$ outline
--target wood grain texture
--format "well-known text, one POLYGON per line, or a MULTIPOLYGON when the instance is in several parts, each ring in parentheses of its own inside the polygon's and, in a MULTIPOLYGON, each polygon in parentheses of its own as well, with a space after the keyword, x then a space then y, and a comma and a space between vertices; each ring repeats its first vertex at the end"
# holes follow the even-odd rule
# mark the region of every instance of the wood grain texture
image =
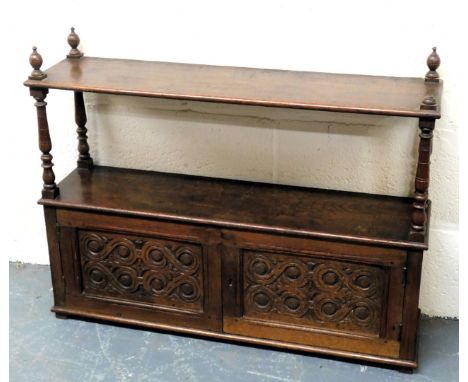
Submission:
POLYGON ((226 317, 223 323, 225 333, 256 338, 275 340, 292 344, 299 344, 319 347, 323 349, 332 349, 337 352, 342 351, 355 352, 353 353, 397 358, 399 353, 400 345, 398 341, 394 340, 379 339, 349 338, 344 338, 331 332, 322 333, 313 331, 301 331, 291 325, 280 326, 276 326, 270 321, 256 322, 226 317))
POLYGON ((58 235, 59 237, 56 212, 56 208, 46 207, 44 209, 44 213, 46 229, 49 254, 50 268, 53 287, 54 302, 55 306, 64 306, 66 297, 65 283, 65 279, 63 271, 63 267, 58 240, 58 235))
POLYGON ((419 302, 419 295, 421 279, 423 253, 420 251, 413 251, 408 252, 407 265, 407 277, 405 289, 404 306, 402 324, 401 349, 400 357, 406 359, 412 359, 416 361, 417 351, 417 337, 419 324, 420 312, 418 308, 419 302))
POLYGON ((305 345, 301 343, 294 343, 272 339, 224 333, 179 325, 172 323, 167 324, 156 322, 137 312, 132 310, 128 310, 124 317, 115 315, 105 307, 100 306, 91 311, 83 308, 61 307, 53 307, 52 311, 62 315, 82 317, 96 320, 112 322, 119 324, 144 327, 155 330, 171 331, 190 335, 206 337, 222 340, 233 341, 261 346, 269 346, 287 350, 300 351, 338 357, 342 357, 366 362, 379 363, 405 368, 417 368, 417 363, 412 360, 399 359, 389 356, 362 353, 354 351, 347 351, 319 346, 305 345))
POLYGON ((440 118, 440 110, 420 110, 420 104, 425 96, 434 96, 439 106, 442 83, 426 81, 422 78, 408 78, 307 72, 188 64, 88 57, 77 59, 65 59, 46 71, 47 77, 41 81, 35 80, 26 80, 25 86, 80 91, 175 99, 289 108, 413 117, 440 118))
POLYGON ((208 178, 97 166, 92 170, 76 169, 59 184, 61 195, 54 200, 42 199, 41 204, 60 207, 146 217, 160 218, 176 221, 279 233, 385 245, 396 247, 426 249, 427 243, 408 240, 411 224, 412 199, 286 186, 208 178))

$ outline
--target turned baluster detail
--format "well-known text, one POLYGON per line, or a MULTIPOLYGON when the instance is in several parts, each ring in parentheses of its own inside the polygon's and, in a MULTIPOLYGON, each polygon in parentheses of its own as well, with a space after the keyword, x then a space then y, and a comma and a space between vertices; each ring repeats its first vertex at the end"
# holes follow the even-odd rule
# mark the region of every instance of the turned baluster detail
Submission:
POLYGON ((420 133, 419 153, 417 169, 415 181, 415 190, 413 206, 412 221, 412 229, 413 233, 419 233, 424 234, 426 230, 427 217, 428 195, 430 168, 430 157, 432 150, 432 144, 433 132, 435 125, 435 120, 431 119, 421 118, 419 123, 420 133))
MULTIPOLYGON (((411 217, 411 236, 416 239, 424 239, 425 236, 428 217, 427 212, 429 202, 428 195, 430 172, 430 158, 432 151, 432 146, 433 132, 435 125, 435 119, 431 118, 420 118, 419 122, 420 138, 418 160, 415 182, 415 189, 413 207, 413 211, 411 217)), ((436 71, 440 65, 441 61, 435 47, 427 60, 427 65, 429 69, 425 77, 425 82, 439 82, 439 75, 436 71)), ((420 110, 438 110, 437 100, 434 96, 432 88, 428 83, 427 92, 420 106, 420 110)))
POLYGON ((44 101, 48 93, 48 89, 30 88, 30 94, 36 101, 34 104, 37 110, 37 114, 39 138, 39 148, 42 153, 41 157, 43 172, 43 183, 42 198, 53 199, 59 194, 59 189, 55 182, 55 175, 52 168, 53 167, 52 156, 50 152, 52 148, 52 144, 49 132, 49 128, 47 119, 46 108, 47 103, 44 101))
MULTIPOLYGON (((52 147, 46 111, 46 104, 45 99, 48 93, 48 88, 36 88, 32 87, 30 90, 30 95, 36 100, 35 105, 37 113, 38 126, 39 148, 42 153, 41 157, 43 172, 43 185, 42 196, 43 198, 54 199, 59 193, 59 189, 55 182, 55 175, 52 168, 53 167, 52 156, 50 153, 52 147)), ((43 62, 42 56, 37 52, 37 48, 33 46, 33 50, 29 58, 29 62, 34 69, 28 79, 41 81, 48 76, 40 70, 43 62)))
POLYGON ((89 148, 86 125, 87 119, 84 101, 83 94, 82 92, 74 92, 75 110, 75 120, 78 127, 76 131, 78 135, 78 147, 79 157, 77 163, 79 168, 91 168, 93 165, 93 161, 89 153, 89 148))

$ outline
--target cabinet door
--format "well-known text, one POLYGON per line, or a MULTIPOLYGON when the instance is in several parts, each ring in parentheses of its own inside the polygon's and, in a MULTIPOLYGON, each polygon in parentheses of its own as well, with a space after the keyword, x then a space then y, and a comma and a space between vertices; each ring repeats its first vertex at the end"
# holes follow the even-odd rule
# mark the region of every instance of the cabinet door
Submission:
POLYGON ((220 273, 220 262, 216 246, 211 243, 212 232, 185 225, 99 215, 94 215, 77 213, 59 213, 59 223, 61 223, 60 241, 64 264, 66 281, 66 306, 76 309, 80 312, 87 311, 154 324, 216 330, 220 329, 221 324, 220 273))
POLYGON ((257 234, 231 233, 223 254, 224 331, 228 333, 255 337, 323 348, 393 357, 398 357, 400 349, 399 334, 402 314, 403 274, 406 253, 386 249, 299 239, 291 239, 257 234))

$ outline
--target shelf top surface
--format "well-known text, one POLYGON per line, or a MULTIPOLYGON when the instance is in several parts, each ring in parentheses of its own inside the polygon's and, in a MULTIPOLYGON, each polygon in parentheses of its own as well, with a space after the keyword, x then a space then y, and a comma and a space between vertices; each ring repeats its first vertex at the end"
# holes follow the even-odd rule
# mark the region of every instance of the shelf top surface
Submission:
POLYGON ((412 117, 440 118, 440 110, 420 110, 422 99, 428 95, 433 96, 440 106, 442 83, 426 82, 421 78, 410 78, 341 74, 233 67, 102 58, 83 57, 79 59, 65 59, 45 71, 47 77, 42 80, 27 80, 24 84, 30 87, 104 93, 174 99, 301 109, 412 117))
POLYGON ((131 215, 222 227, 255 230, 273 233, 325 238, 406 248, 427 249, 427 244, 408 240, 411 221, 412 199, 406 198, 385 196, 239 181, 105 167, 95 167, 91 170, 77 168, 59 184, 61 194, 55 199, 41 199, 40 204, 66 208, 131 215))

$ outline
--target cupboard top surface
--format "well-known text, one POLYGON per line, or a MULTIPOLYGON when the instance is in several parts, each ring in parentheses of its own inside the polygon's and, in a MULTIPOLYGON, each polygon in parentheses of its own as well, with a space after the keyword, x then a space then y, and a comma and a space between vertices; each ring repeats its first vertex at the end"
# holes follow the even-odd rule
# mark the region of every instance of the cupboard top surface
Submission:
POLYGON ((59 207, 153 218, 222 227, 253 230, 281 234, 323 238, 406 248, 426 249, 428 244, 408 240, 411 225, 412 199, 386 196, 239 181, 106 167, 95 167, 91 170, 76 169, 59 184, 61 194, 54 199, 41 199, 40 204, 59 207))
POLYGON ((29 87, 80 91, 174 99, 301 109, 412 117, 440 118, 440 110, 420 110, 421 103, 425 96, 432 95, 440 106, 442 82, 427 82, 422 78, 409 78, 325 73, 203 65, 89 57, 83 57, 79 59, 65 59, 45 71, 47 77, 42 80, 27 80, 24 84, 29 87))

